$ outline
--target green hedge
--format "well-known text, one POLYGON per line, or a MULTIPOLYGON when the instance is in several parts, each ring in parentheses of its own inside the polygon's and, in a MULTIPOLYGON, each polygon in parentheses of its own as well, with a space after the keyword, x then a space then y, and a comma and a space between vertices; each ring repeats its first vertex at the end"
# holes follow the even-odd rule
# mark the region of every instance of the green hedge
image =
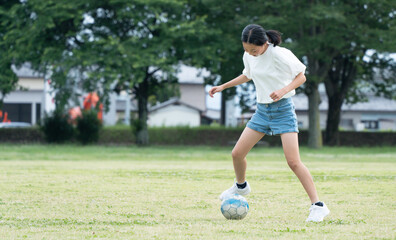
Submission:
POLYGON ((33 128, 1 128, 0 131, 0 143, 43 143, 45 142, 45 138, 44 134, 40 129, 36 127, 31 127, 33 128))
MULTIPOLYGON (((182 127, 175 127, 173 128, 153 128, 149 129, 149 137, 151 145, 196 145, 219 146, 229 146, 235 144, 244 128, 201 127, 196 128, 182 127)), ((396 146, 396 132, 354 132, 340 131, 340 146, 396 146)), ((13 129, 0 129, 0 143, 45 143, 44 136, 39 128, 17 128, 13 129)), ((109 145, 130 145, 135 144, 135 138, 130 127, 126 126, 122 127, 119 126, 115 127, 106 127, 100 130, 100 134, 98 144, 109 145)), ((260 141, 259 145, 270 146, 281 146, 280 136, 266 136, 260 141)), ((301 131, 299 135, 299 141, 302 146, 307 145, 308 135, 308 131, 301 131)))
POLYGON ((126 145, 135 144, 135 137, 132 133, 132 132, 131 128, 127 127, 123 128, 116 128, 110 127, 112 128, 103 128, 101 129, 98 143, 100 144, 111 145, 126 145))

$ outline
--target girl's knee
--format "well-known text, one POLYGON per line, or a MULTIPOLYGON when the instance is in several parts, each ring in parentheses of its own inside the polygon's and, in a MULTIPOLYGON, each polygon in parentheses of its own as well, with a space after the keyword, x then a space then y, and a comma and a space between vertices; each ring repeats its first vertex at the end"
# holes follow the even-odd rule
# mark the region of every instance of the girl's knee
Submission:
POLYGON ((233 149, 231 154, 233 159, 239 159, 244 158, 243 154, 239 151, 237 149, 233 149))
POLYGON ((289 166, 292 170, 294 170, 301 166, 302 164, 300 160, 298 159, 287 159, 287 162, 289 166))

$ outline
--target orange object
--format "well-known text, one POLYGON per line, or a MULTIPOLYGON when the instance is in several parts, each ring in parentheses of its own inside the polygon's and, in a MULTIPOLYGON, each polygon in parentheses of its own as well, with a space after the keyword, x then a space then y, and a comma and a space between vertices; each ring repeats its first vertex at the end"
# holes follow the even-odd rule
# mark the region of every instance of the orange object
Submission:
POLYGON ((71 108, 69 111, 69 115, 71 120, 73 121, 77 119, 77 118, 82 116, 81 108, 79 107, 73 107, 75 108, 71 108))
MULTIPOLYGON (((83 108, 84 110, 88 110, 94 108, 95 108, 98 103, 100 99, 96 92, 90 92, 84 99, 83 104, 83 108)), ((103 120, 103 104, 101 103, 100 102, 99 109, 97 116, 99 120, 103 120)))
POLYGON ((99 100, 99 97, 96 92, 90 92, 85 98, 83 102, 83 108, 86 110, 91 109, 95 107, 99 100))
POLYGON ((99 110, 97 115, 99 120, 103 120, 103 105, 102 102, 99 106, 99 110))
POLYGON ((8 119, 8 114, 6 111, 4 114, 3 122, 7 122, 8 123, 12 121, 8 119))

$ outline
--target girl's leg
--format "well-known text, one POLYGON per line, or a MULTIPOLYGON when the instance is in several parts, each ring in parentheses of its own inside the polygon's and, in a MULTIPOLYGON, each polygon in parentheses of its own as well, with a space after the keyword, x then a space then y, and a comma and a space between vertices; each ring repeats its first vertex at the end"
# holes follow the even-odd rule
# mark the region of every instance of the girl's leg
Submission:
POLYGON ((309 171, 306 167, 301 161, 299 151, 298 138, 298 134, 294 132, 288 133, 281 134, 281 138, 284 152, 287 162, 289 166, 299 179, 308 195, 312 203, 318 202, 319 200, 317 192, 314 184, 313 179, 309 171))
POLYGON ((246 156, 248 153, 253 147, 265 134, 251 129, 247 127, 246 127, 242 133, 232 152, 233 164, 236 177, 237 183, 241 183, 241 184, 245 182, 246 171, 247 165, 246 156))

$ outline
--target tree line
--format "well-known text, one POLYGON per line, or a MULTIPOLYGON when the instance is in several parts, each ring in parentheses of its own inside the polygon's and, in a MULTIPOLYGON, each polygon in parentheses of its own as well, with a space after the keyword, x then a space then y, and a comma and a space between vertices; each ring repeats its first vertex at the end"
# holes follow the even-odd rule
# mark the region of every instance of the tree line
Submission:
MULTIPOLYGON (((243 50, 240 40, 241 31, 247 24, 256 23, 267 29, 275 29, 280 31, 284 40, 283 46, 292 50, 307 66, 307 82, 301 89, 309 98, 309 146, 322 147, 319 120, 319 109, 320 97, 318 89, 319 84, 324 83, 329 101, 325 143, 331 145, 337 144, 341 107, 345 102, 363 101, 368 91, 394 99, 396 63, 388 55, 396 50, 396 2, 392 0, 380 0, 376 1, 358 0, 311 1, 293 0, 280 1, 272 0, 232 0, 226 1, 204 0, 93 0, 44 1, 38 0, 0 0, 0 101, 17 86, 17 78, 11 69, 12 65, 18 66, 29 61, 34 70, 50 75, 56 92, 56 109, 61 112, 72 102, 77 100, 80 93, 73 91, 77 87, 86 92, 96 90, 106 104, 110 92, 127 91, 136 98, 138 105, 138 116, 132 124, 136 125, 137 143, 148 144, 147 118, 149 98, 162 102, 177 93, 177 65, 181 63, 207 69, 212 73, 206 80, 206 84, 218 84, 228 81, 241 73, 243 67, 242 58, 243 50)), ((235 89, 228 89, 222 95, 222 119, 224 119, 225 101, 236 94, 235 89)), ((252 102, 242 93, 240 97, 242 106, 245 110, 252 102)))

